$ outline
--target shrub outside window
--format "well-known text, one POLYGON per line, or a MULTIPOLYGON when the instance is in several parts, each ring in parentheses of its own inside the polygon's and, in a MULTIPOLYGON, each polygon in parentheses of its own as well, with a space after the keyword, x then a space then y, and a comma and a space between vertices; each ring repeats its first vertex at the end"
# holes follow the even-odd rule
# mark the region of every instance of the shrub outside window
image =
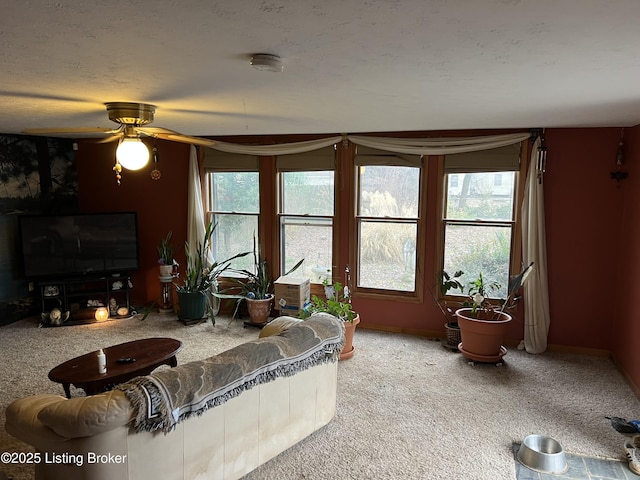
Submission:
POLYGON ((357 196, 356 219, 357 241, 357 286, 360 290, 365 289, 386 293, 415 294, 417 289, 416 269, 420 214, 421 178, 422 173, 421 158, 417 156, 405 156, 358 147, 358 153, 356 157, 357 175, 357 196))
POLYGON ((520 144, 489 151, 448 156, 445 160, 443 218, 444 241, 443 256, 443 269, 451 274, 460 269, 466 274, 459 280, 466 286, 481 273, 485 281, 499 283, 502 287, 491 295, 495 298, 506 298, 511 269, 515 227, 515 210, 520 144))
POLYGON ((300 259, 304 259, 303 266, 295 274, 309 277, 312 282, 319 283, 332 276, 334 241, 335 192, 335 146, 325 148, 305 153, 279 156, 276 163, 278 172, 280 243, 280 267, 282 272, 289 271, 300 259))
MULTIPOLYGON (((206 149, 204 160, 207 190, 206 207, 206 221, 211 221, 217 224, 213 234, 211 244, 215 260, 222 260, 246 251, 252 251, 254 236, 259 243, 258 228, 260 212, 259 177, 257 156, 233 154, 206 149)), ((249 255, 235 260, 232 264, 233 268, 250 270, 254 270, 253 257, 249 255)))

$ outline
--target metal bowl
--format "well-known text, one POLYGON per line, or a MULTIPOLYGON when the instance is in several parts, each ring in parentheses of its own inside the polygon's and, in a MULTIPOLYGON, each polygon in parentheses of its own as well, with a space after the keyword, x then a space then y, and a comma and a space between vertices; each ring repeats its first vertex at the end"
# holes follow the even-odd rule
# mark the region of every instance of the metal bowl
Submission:
POLYGON ((553 438, 541 435, 529 435, 523 441, 518 451, 517 456, 518 460, 525 466, 531 469, 542 473, 559 474, 566 472, 568 468, 568 465, 563 447, 553 438))

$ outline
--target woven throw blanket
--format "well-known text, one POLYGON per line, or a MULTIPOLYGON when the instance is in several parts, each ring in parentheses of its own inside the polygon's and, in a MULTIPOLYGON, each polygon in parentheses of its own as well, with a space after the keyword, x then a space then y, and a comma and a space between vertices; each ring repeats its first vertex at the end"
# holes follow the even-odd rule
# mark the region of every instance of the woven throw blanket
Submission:
POLYGON ((257 385, 268 382, 282 376, 290 376, 315 365, 337 361, 344 342, 344 327, 341 321, 330 315, 314 315, 277 335, 245 343, 217 355, 133 379, 116 387, 124 392, 135 410, 134 428, 139 432, 160 430, 170 432, 177 423, 193 415, 197 415, 224 402, 257 385))

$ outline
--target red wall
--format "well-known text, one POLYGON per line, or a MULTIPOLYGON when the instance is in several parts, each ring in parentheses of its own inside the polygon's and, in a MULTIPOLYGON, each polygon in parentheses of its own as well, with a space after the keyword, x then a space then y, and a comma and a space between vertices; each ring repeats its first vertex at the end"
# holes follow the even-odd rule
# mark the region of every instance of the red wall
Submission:
POLYGON ((629 178, 621 182, 621 188, 624 201, 622 208, 622 221, 621 232, 618 238, 617 247, 619 254, 618 270, 613 281, 606 278, 600 279, 601 290, 606 298, 610 300, 613 308, 607 322, 611 341, 611 349, 615 358, 636 388, 636 393, 640 392, 640 349, 637 344, 640 337, 640 314, 637 304, 640 297, 640 142, 640 126, 625 130, 625 168, 629 174, 629 178))
MULTIPOLYGON (((640 289, 640 270, 631 267, 640 264, 640 207, 640 155, 640 126, 625 132, 630 179, 618 183, 610 179, 610 172, 617 169, 614 159, 621 131, 617 128, 573 129, 547 129, 545 134, 548 151, 547 171, 544 180, 551 318, 549 343, 573 347, 611 350, 636 384, 640 385, 640 349, 628 339, 640 338, 640 323, 634 301, 640 289)), ((133 210, 138 211, 141 269, 134 277, 134 302, 149 304, 157 299, 160 293, 156 263, 156 245, 172 229, 179 262, 184 263, 183 245, 186 237, 187 183, 189 145, 158 140, 162 178, 156 182, 149 177, 151 166, 140 172, 125 172, 121 186, 117 187, 112 169, 116 144, 97 144, 81 143, 78 154, 78 171, 81 210, 86 211, 122 211, 133 210)), ((418 333, 444 334, 444 320, 425 287, 422 303, 394 302, 354 297, 354 308, 362 314, 362 326, 418 333)), ((434 233, 439 219, 436 211, 438 174, 435 163, 429 161, 428 176, 427 232, 434 233)), ((425 283, 430 286, 434 283, 436 239, 429 233, 424 254, 419 266, 425 275, 425 283)), ((344 218, 340 223, 338 256, 341 269, 348 260, 349 226, 344 218)), ((511 324, 510 341, 514 344, 522 338, 523 322, 519 313, 511 324)), ((346 216, 351 208, 349 199, 341 198, 338 209, 346 216)), ((273 188, 268 188, 262 194, 273 195, 273 188)))
POLYGON ((615 158, 620 135, 620 128, 596 129, 552 129, 546 131, 546 142, 548 149, 547 166, 544 183, 551 322, 548 343, 584 347, 606 349, 610 348, 614 305, 615 279, 620 252, 620 233, 624 193, 630 186, 624 182, 618 184, 610 178, 610 172, 616 170, 615 158))
POLYGON ((123 170, 121 185, 117 185, 113 168, 117 143, 99 144, 84 142, 79 143, 77 162, 80 208, 82 212, 127 211, 136 211, 138 218, 138 229, 140 269, 132 275, 133 289, 131 294, 133 303, 137 305, 149 305, 160 297, 160 284, 158 279, 157 256, 156 247, 169 231, 173 231, 173 242, 177 260, 184 266, 184 246, 187 228, 186 220, 187 210, 187 184, 189 145, 179 143, 157 140, 159 156, 158 168, 162 175, 158 181, 151 178, 152 162, 140 171, 131 171, 123 170))

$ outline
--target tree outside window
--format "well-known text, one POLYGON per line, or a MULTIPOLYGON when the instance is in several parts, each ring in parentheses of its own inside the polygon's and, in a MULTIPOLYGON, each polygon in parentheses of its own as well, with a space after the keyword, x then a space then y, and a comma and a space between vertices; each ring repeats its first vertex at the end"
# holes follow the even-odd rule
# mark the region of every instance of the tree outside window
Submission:
POLYGON ((497 282, 503 287, 495 293, 497 298, 506 297, 510 271, 511 249, 514 226, 514 208, 516 171, 497 172, 456 173, 456 182, 450 182, 451 174, 445 175, 444 238, 443 266, 445 271, 452 272, 460 270, 466 272, 460 281, 465 284, 476 279, 481 271, 485 280, 489 282, 497 282), (499 174, 501 180, 498 185, 495 180, 499 174))
MULTIPOLYGON (((213 233, 212 244, 214 258, 219 259, 229 258, 241 252, 252 251, 254 236, 259 243, 258 235, 259 205, 259 173, 248 171, 232 171, 216 172, 208 172, 208 216, 217 226, 213 233)), ((236 259, 232 263, 232 268, 252 271, 254 267, 252 255, 236 259)))

